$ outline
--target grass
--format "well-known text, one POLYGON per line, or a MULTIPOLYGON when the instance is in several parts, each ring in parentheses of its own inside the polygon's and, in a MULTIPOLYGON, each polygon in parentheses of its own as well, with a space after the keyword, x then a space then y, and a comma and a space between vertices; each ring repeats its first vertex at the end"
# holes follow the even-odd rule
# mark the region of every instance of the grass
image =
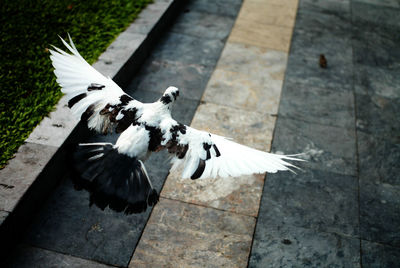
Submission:
POLYGON ((67 38, 67 32, 71 35, 78 49, 82 55, 89 63, 93 63, 115 38, 122 31, 135 19, 138 14, 151 0, 119 0, 89 1, 63 0, 59 1, 53 0, 38 1, 24 0, 5 0, 0 6, 0 139, 0 169, 2 169, 39 122, 51 111, 62 95, 56 83, 49 57, 48 48, 52 45, 63 47, 57 35, 67 38))

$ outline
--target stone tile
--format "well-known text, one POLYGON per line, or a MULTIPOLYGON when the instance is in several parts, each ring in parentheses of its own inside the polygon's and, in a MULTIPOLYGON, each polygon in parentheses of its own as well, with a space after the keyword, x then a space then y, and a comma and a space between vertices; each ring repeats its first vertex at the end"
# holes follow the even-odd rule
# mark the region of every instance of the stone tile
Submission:
POLYGON ((322 53, 328 61, 328 68, 329 68, 335 65, 340 66, 351 64, 352 56, 352 42, 350 32, 343 35, 339 34, 335 35, 328 31, 324 31, 323 29, 311 30, 306 27, 301 27, 297 25, 293 32, 291 47, 290 53, 291 57, 297 57, 314 59, 318 64, 319 57, 322 53))
POLYGON ((278 118, 275 128, 273 146, 272 152, 280 151, 286 154, 305 153, 304 158, 309 162, 302 162, 300 167, 304 169, 315 169, 348 175, 356 175, 356 155, 355 132, 353 128, 349 130, 335 127, 317 124, 286 118, 282 116, 278 118))
POLYGON ((78 268, 80 267, 95 268, 99 267, 100 268, 113 267, 107 265, 67 255, 39 248, 22 245, 20 245, 11 257, 7 262, 7 267, 21 268, 40 267, 44 268, 47 267, 74 267, 78 268))
POLYGON ((289 172, 279 172, 275 174, 268 174, 265 182, 264 189, 259 212, 259 221, 266 225, 272 225, 280 227, 287 226, 293 226, 306 228, 324 232, 335 233, 350 236, 358 236, 358 182, 356 177, 311 169, 307 169, 296 174, 289 172))
MULTIPOLYGON (((299 11, 296 17, 296 28, 300 28, 307 29, 310 31, 328 31, 330 35, 345 37, 350 36, 352 27, 350 13, 341 11, 342 10, 329 9, 329 12, 319 12, 312 9, 301 9, 302 5, 299 6, 299 11)), ((324 1, 324 3, 326 6, 329 2, 324 1)), ((314 5, 318 5, 317 3, 313 1, 314 5)), ((338 2, 334 3, 338 5, 338 2)), ((308 2, 306 1, 304 4, 308 2)))
MULTIPOLYGON (((376 4, 377 5, 371 5, 371 3, 361 3, 367 1, 352 1, 351 3, 353 22, 357 25, 380 25, 391 26, 396 28, 400 27, 400 22, 398 18, 399 10, 398 8, 400 4, 397 2, 397 8, 393 8, 393 7, 376 4)), ((389 1, 391 0, 385 0, 383 1, 379 1, 380 3, 386 3, 390 2, 395 3, 395 0, 389 1)), ((374 1, 377 3, 378 1, 374 1)))
POLYGON ((128 87, 127 91, 131 92, 135 90, 158 92, 161 96, 168 86, 175 86, 179 88, 181 96, 187 99, 198 100, 200 99, 207 84, 209 77, 211 76, 212 68, 194 64, 183 64, 179 62, 169 61, 155 61, 150 61, 142 68, 140 72, 132 81, 128 87))
POLYGON ((400 249, 392 247, 385 245, 369 242, 370 241, 361 240, 362 256, 362 260, 363 266, 368 268, 372 267, 376 268, 385 267, 397 267, 400 262, 400 249))
MULTIPOLYGON (((166 181, 161 195, 168 198, 185 201, 191 203, 198 204, 252 216, 256 216, 258 212, 258 207, 265 175, 255 175, 243 176, 232 178, 218 178, 212 179, 208 178, 194 181, 187 179, 181 179, 181 174, 178 170, 170 174, 166 181)), ((192 122, 191 126, 195 128, 205 130, 219 135, 231 137, 237 142, 262 150, 268 150, 272 135, 275 118, 267 115, 254 112, 250 112, 238 110, 231 108, 207 103, 200 105, 192 122)))
POLYGON ((271 114, 277 114, 279 104, 279 100, 282 86, 282 80, 268 80, 268 75, 260 78, 259 80, 253 79, 245 74, 226 71, 222 69, 216 69, 212 75, 202 99, 204 101, 233 107, 244 110, 252 111, 265 112, 271 114))
POLYGON ((395 143, 400 143, 400 122, 397 117, 400 113, 400 99, 390 99, 382 97, 378 95, 371 95, 373 96, 356 94, 357 122, 357 129, 370 134, 388 139, 395 143))
POLYGON ((70 110, 67 105, 67 99, 64 95, 57 104, 56 110, 52 112, 40 122, 29 136, 26 142, 45 145, 45 146, 49 146, 60 147, 65 141, 75 127, 79 121, 79 118, 75 118, 72 114, 70 110))
POLYGON ((325 14, 350 13, 350 0, 302 0, 299 2, 299 6, 298 8, 300 12, 305 11, 319 12, 320 13, 325 14))
POLYGON ((312 86, 306 86, 302 84, 286 83, 282 93, 279 109, 279 114, 297 120, 301 120, 314 123, 332 126, 342 127, 346 129, 353 129, 355 124, 354 105, 354 94, 348 91, 332 90, 327 90, 322 87, 312 86))
POLYGON ((174 24, 171 28, 172 32, 194 36, 204 39, 215 39, 224 40, 228 37, 235 20, 233 17, 223 16, 220 14, 211 14, 207 12, 188 11, 181 16, 179 16, 174 24))
POLYGON ((213 0, 204 0, 200 1, 194 0, 190 0, 187 2, 189 2, 186 6, 187 9, 192 10, 214 14, 219 14, 225 16, 236 17, 238 12, 239 11, 242 4, 242 0, 221 0, 217 1, 213 0))
POLYGON ((176 61, 185 64, 191 64, 207 66, 213 68, 216 64, 224 45, 223 41, 215 39, 207 39, 176 33, 167 33, 159 42, 156 48, 152 52, 152 54, 149 59, 151 60, 164 61, 176 61))
POLYGON ((282 26, 292 28, 295 20, 297 8, 295 5, 287 5, 273 4, 266 2, 266 3, 247 1, 243 5, 238 16, 237 20, 247 20, 264 25, 271 25, 282 26))
POLYGON ((325 55, 329 66, 326 68, 321 68, 319 65, 319 55, 316 55, 312 58, 293 55, 289 57, 285 83, 289 83, 296 84, 300 83, 306 86, 314 86, 337 90, 352 90, 353 77, 353 73, 351 53, 351 46, 350 48, 342 53, 349 55, 349 57, 338 58, 334 57, 330 57, 330 55, 325 55))
POLYGON ((278 109, 280 95, 286 64, 287 56, 284 52, 235 43, 227 43, 216 68, 209 82, 202 99, 207 102, 211 102, 247 110, 265 112, 272 114, 276 114, 278 109), (228 102, 226 96, 231 96, 228 102))
POLYGON ((398 223, 400 220, 400 201, 398 197, 400 196, 400 178, 398 175, 400 172, 400 165, 398 160, 400 157, 400 147, 399 143, 394 144, 389 142, 388 140, 380 139, 362 132, 358 131, 358 136, 360 192, 360 230, 362 238, 371 241, 384 243, 399 247, 400 245, 400 236, 399 238, 400 228, 398 223))
POLYGON ((141 11, 135 21, 124 31, 130 33, 148 34, 152 30, 154 26, 159 20, 162 15, 164 15, 166 8, 172 4, 173 0, 153 0, 153 2, 147 5, 146 8, 141 11))
POLYGON ((364 23, 360 23, 360 26, 353 26, 353 44, 354 62, 357 64, 367 65, 367 66, 384 68, 398 72, 400 65, 399 63, 400 59, 400 37, 398 34, 398 27, 386 27, 382 25, 369 25, 364 23))
POLYGON ((242 267, 246 266, 252 238, 255 222, 254 218, 226 212, 209 208, 202 207, 162 198, 155 208, 144 231, 141 239, 136 249, 129 267, 184 267, 188 266, 193 267, 242 267))
POLYGON ((233 28, 228 40, 228 42, 232 42, 239 43, 277 50, 287 52, 289 51, 290 44, 292 32, 291 28, 279 26, 269 25, 262 25, 256 22, 249 20, 241 19, 243 20, 237 20, 235 25, 233 28))
POLYGON ((8 216, 9 214, 9 212, 5 211, 0 211, 0 227, 2 224, 8 216))
POLYGON ((370 66, 358 64, 354 64, 354 84, 355 92, 359 94, 366 94, 371 96, 376 95, 389 99, 396 99, 400 98, 400 78, 398 70, 370 66))
POLYGON ((264 151, 269 151, 275 122, 275 117, 271 116, 266 113, 262 113, 239 110, 231 107, 223 106, 210 103, 203 104, 200 104, 190 126, 195 128, 219 135, 231 138, 236 142, 264 151))
MULTIPOLYGON (((356 0, 352 2, 358 2, 366 4, 369 4, 375 6, 389 7, 396 8, 400 8, 400 2, 397 0, 356 0)), ((376 7, 372 7, 370 8, 374 8, 376 7)))
POLYGON ((265 267, 266 263, 270 267, 360 267, 360 256, 359 239, 349 238, 334 234, 322 233, 307 229, 287 226, 283 228, 272 226, 265 224, 260 220, 258 220, 248 268, 249 267, 265 267))
POLYGON ((26 143, 21 146, 13 159, 9 161, 8 165, 4 169, 0 170, 0 209, 11 213, 21 198, 34 181, 57 150, 56 147, 30 143, 26 143))
MULTIPOLYGON (((25 242, 33 246, 56 251, 65 254, 118 266, 127 266, 144 227, 150 214, 150 208, 144 214, 136 214, 127 216, 121 213, 117 213, 112 211, 108 208, 102 211, 96 207, 89 207, 89 194, 84 191, 76 191, 69 180, 64 180, 61 184, 55 191, 35 218, 25 238, 25 242)), ((157 177, 151 179, 158 188, 157 177)))

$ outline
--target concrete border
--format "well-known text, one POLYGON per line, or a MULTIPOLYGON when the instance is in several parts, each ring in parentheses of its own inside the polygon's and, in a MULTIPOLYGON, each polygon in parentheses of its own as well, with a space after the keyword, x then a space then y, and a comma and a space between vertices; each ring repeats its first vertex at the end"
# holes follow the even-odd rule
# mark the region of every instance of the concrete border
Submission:
MULTIPOLYGON (((56 106, 55 110, 48 115, 34 130, 5 168, 0 171, 0 255, 6 255, 8 251, 24 231, 31 218, 59 182, 66 170, 65 166, 60 163, 65 162, 64 145, 88 135, 86 129, 74 118, 68 110, 66 98, 64 96, 56 106)), ((184 2, 183 0, 156 0, 148 6, 139 15, 137 19, 123 32, 116 39, 99 58, 93 66, 102 73, 110 77, 123 88, 128 84, 133 74, 137 72, 161 34, 173 20, 184 2)))

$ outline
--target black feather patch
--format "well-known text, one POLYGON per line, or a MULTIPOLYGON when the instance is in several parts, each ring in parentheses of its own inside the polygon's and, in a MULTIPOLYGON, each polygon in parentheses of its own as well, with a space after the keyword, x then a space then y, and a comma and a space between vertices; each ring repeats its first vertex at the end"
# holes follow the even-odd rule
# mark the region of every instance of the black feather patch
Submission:
POLYGON ((90 144, 77 146, 70 156, 72 167, 75 173, 73 177, 74 184, 77 189, 84 189, 90 192, 90 205, 94 204, 102 209, 107 207, 118 212, 124 212, 125 214, 138 213, 145 211, 148 206, 152 206, 156 204, 158 200, 158 195, 155 189, 152 188, 142 163, 135 158, 132 158, 122 154, 119 154, 112 144, 90 144))
POLYGON ((88 91, 97 90, 101 90, 106 86, 104 85, 103 85, 95 83, 91 83, 88 87, 87 89, 88 91))
POLYGON ((216 154, 216 157, 219 157, 221 155, 216 145, 214 144, 213 143, 213 147, 216 154))
POLYGON ((128 95, 123 95, 121 97, 120 96, 121 106, 125 106, 126 105, 132 100, 134 99, 132 98, 128 95))
POLYGON ((116 133, 120 133, 124 131, 132 124, 136 124, 136 117, 137 109, 135 108, 131 108, 133 109, 126 110, 122 110, 121 113, 125 116, 119 120, 117 120, 115 119, 116 115, 114 117, 110 118, 110 121, 114 122, 116 121, 117 122, 116 133))
POLYGON ((171 97, 169 95, 166 95, 162 96, 160 100, 162 103, 166 105, 172 102, 171 97))
POLYGON ((78 102, 87 96, 87 94, 85 93, 81 93, 83 94, 80 94, 72 98, 68 101, 68 107, 71 108, 78 102))
POLYGON ((86 110, 83 114, 82 112, 81 119, 82 121, 86 121, 93 115, 94 111, 94 109, 95 105, 93 104, 91 104, 86 110))
POLYGON ((191 177, 192 180, 197 179, 202 175, 205 169, 206 164, 205 160, 201 159, 200 158, 199 164, 196 170, 191 177))
POLYGON ((149 131, 150 139, 149 143, 148 150, 153 151, 157 151, 161 145, 162 137, 163 136, 161 130, 158 128, 146 125, 145 124, 145 129, 149 131))
POLYGON ((206 155, 206 160, 209 160, 211 157, 210 151, 211 145, 207 144, 208 143, 203 143, 203 147, 205 151, 206 149, 207 157, 206 155))

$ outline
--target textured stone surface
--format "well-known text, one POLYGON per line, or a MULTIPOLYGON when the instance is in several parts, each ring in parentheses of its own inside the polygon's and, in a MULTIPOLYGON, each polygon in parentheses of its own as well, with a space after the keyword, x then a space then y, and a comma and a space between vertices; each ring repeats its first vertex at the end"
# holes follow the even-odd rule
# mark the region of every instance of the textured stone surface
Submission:
POLYGON ((155 24, 159 21, 160 17, 164 14, 166 9, 174 0, 153 0, 153 3, 148 4, 145 9, 141 11, 137 18, 135 19, 134 23, 127 28, 125 32, 134 33, 145 34, 147 35, 153 28, 155 24))
POLYGON ((235 26, 232 30, 231 34, 227 42, 234 42, 257 46, 287 52, 289 51, 292 29, 287 27, 271 25, 261 25, 257 22, 243 19, 241 21, 237 20, 235 26))
POLYGON ((56 252, 28 246, 19 246, 11 257, 6 263, 7 267, 22 268, 39 267, 37 268, 60 267, 67 267, 78 268, 82 267, 93 268, 101 268, 112 267, 107 265, 75 257, 68 255, 61 254, 56 252))
POLYGON ((273 147, 272 152, 280 151, 286 154, 305 153, 304 158, 309 162, 302 162, 300 166, 305 169, 311 168, 326 171, 335 172, 341 174, 352 175, 356 175, 356 155, 355 133, 354 129, 348 130, 340 128, 299 121, 283 117, 279 117, 276 124, 274 135, 273 147))
POLYGON ((341 60, 341 58, 337 58, 326 55, 326 58, 328 62, 328 68, 321 68, 319 65, 319 60, 320 56, 314 54, 313 57, 300 57, 290 56, 288 60, 288 66, 291 67, 287 69, 285 83, 289 82, 294 84, 301 83, 307 86, 314 86, 328 88, 336 90, 351 90, 353 77, 352 71, 351 48, 349 48, 342 52, 348 55, 348 57, 342 58, 346 61, 341 60))
MULTIPOLYGON (((389 6, 381 5, 377 2, 385 3, 384 2, 388 3, 391 0, 385 0, 381 1, 374 1, 378 5, 371 5, 372 1, 370 3, 366 3, 363 1, 351 1, 352 8, 352 12, 353 20, 357 26, 363 23, 371 25, 385 25, 389 26, 400 27, 400 22, 398 19, 398 13, 400 9, 399 2, 395 8, 389 6)), ((394 2, 393 0, 390 2, 394 2)))
POLYGON ((190 99, 196 100, 200 99, 207 84, 208 79, 211 75, 212 68, 202 66, 198 65, 194 62, 190 64, 183 64, 179 62, 171 61, 161 61, 156 60, 152 61, 148 61, 143 67, 140 72, 131 83, 128 87, 128 91, 138 90, 158 92, 161 96, 167 87, 172 85, 178 87, 180 91, 180 96, 190 99))
POLYGON ((221 0, 217 1, 213 0, 204 0, 200 1, 196 0, 188 0, 189 4, 187 4, 186 8, 190 10, 194 10, 202 12, 205 12, 213 14, 220 14, 226 16, 236 17, 239 10, 242 4, 242 0, 221 0))
POLYGON ((400 120, 398 120, 400 112, 400 98, 394 99, 385 98, 378 95, 372 95, 374 96, 356 94, 357 108, 357 129, 364 132, 377 136, 383 137, 388 139, 395 143, 400 143, 400 120))
POLYGON ((202 99, 207 102, 211 102, 219 104, 231 106, 247 110, 265 112, 272 114, 276 114, 278 109, 280 94, 282 86, 287 57, 284 52, 235 43, 227 43, 223 51, 217 66, 209 82, 202 99), (229 101, 226 96, 230 96, 229 101))
POLYGON ((74 128, 79 120, 72 115, 67 105, 67 99, 65 96, 61 98, 56 107, 56 110, 52 112, 40 122, 40 124, 35 128, 26 141, 27 142, 46 145, 49 146, 60 147, 71 133, 74 128))
POLYGON ((176 61, 185 64, 193 64, 214 67, 219 57, 224 45, 223 41, 215 39, 207 39, 186 35, 188 34, 168 33, 160 41, 150 57, 150 59, 156 59, 160 61, 176 61))
POLYGON ((287 226, 291 226, 302 227, 324 232, 336 233, 351 236, 358 236, 358 185, 356 177, 321 171, 310 169, 306 169, 308 170, 295 174, 288 172, 281 172, 274 174, 268 174, 265 182, 259 215, 259 224, 272 225, 280 227, 287 226))
POLYGON ((250 249, 255 221, 254 217, 243 216, 209 208, 202 207, 162 198, 155 208, 151 216, 135 252, 129 267, 181 267, 185 266, 196 267, 244 267, 247 263, 247 259, 250 249))
POLYGON ((209 14, 208 12, 204 12, 190 11, 188 8, 188 12, 183 15, 185 16, 180 16, 171 28, 172 32, 194 36, 204 39, 214 39, 225 40, 229 35, 231 29, 235 21, 234 18, 227 16, 223 16, 220 14, 209 14))
POLYGON ((366 94, 371 96, 378 95, 385 98, 392 99, 400 99, 400 78, 398 70, 394 69, 383 68, 373 67, 365 65, 356 64, 354 67, 355 80, 354 83, 355 92, 359 94, 366 94))
POLYGON ((8 216, 9 214, 9 212, 5 211, 0 211, 0 226, 8 216))
POLYGON ((43 169, 48 162, 57 150, 57 147, 41 145, 42 144, 26 143, 19 147, 19 149, 15 156, 4 169, 0 170, 0 210, 12 212, 15 207, 24 194, 43 169))
POLYGON ((323 14, 327 14, 344 15, 344 13, 350 13, 350 0, 301 0, 298 7, 299 11, 309 11, 318 12, 323 14))
POLYGON ((391 143, 386 140, 377 138, 359 131, 358 136, 359 159, 360 171, 360 225, 361 237, 368 240, 388 244, 399 247, 400 245, 400 228, 398 223, 400 222, 400 201, 398 197, 400 196, 400 166, 399 162, 400 156, 400 145, 391 143))
POLYGON ((380 244, 369 242, 370 241, 361 240, 362 255, 362 259, 363 267, 371 267, 375 268, 386 267, 397 267, 400 262, 400 249, 380 244))
POLYGON ((281 228, 262 223, 258 221, 251 255, 249 263, 249 267, 341 267, 360 267, 360 256, 359 239, 350 238, 334 234, 318 232, 308 229, 286 226, 288 227, 281 228))
POLYGON ((238 20, 247 20, 255 22, 262 25, 269 25, 284 26, 290 28, 294 26, 294 24, 297 8, 295 5, 279 5, 279 3, 269 3, 267 2, 263 3, 251 1, 246 1, 241 10, 239 15, 238 20))
POLYGON ((304 84, 286 83, 282 93, 282 98, 280 102, 279 111, 280 115, 297 120, 301 120, 313 123, 342 127, 346 129, 354 129, 355 120, 354 109, 354 96, 352 92, 336 90, 329 90, 316 86, 305 86, 304 84))

